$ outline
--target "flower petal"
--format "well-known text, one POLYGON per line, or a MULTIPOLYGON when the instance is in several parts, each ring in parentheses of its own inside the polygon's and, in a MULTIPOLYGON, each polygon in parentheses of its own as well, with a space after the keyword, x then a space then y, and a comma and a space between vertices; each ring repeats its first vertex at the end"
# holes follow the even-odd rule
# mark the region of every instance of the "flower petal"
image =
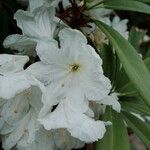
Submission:
POLYGON ((2 139, 3 141, 3 148, 6 149, 10 149, 14 146, 16 145, 16 144, 20 139, 24 133, 26 128, 26 126, 30 117, 30 113, 28 113, 19 123, 18 125, 17 123, 15 130, 12 130, 14 131, 10 134, 2 137, 4 138, 2 139))
MULTIPOLYGON (((79 31, 74 29, 74 30, 69 28, 66 28, 62 29, 59 33, 59 37, 61 48, 65 50, 65 51, 70 50, 72 50, 69 48, 71 48, 75 49, 78 45, 79 44, 80 46, 80 43, 85 44, 87 44, 87 40, 85 36, 79 31)), ((79 51, 77 48, 76 51, 79 51)))
POLYGON ((4 54, 0 54, 0 74, 3 75, 9 74, 11 73, 15 73, 23 70, 24 65, 29 61, 29 60, 28 56, 12 55, 4 54))
POLYGON ((32 75, 33 76, 46 85, 50 83, 49 77, 50 79, 50 74, 49 69, 50 71, 50 66, 45 64, 41 62, 37 62, 33 64, 28 67, 25 71, 28 75, 32 75))
POLYGON ((21 92, 26 89, 30 88, 30 84, 29 83, 25 77, 24 75, 10 75, 6 77, 4 76, 0 76, 0 97, 4 99, 9 99, 13 97, 21 92))
POLYGON ((15 14, 14 18, 17 20, 17 24, 23 31, 24 35, 31 37, 35 37, 36 38, 40 37, 42 38, 46 37, 48 38, 52 38, 53 36, 54 29, 52 28, 56 27, 52 25, 52 23, 54 16, 54 8, 51 8, 42 6, 42 7, 35 9, 32 13, 28 11, 18 10, 15 14))
POLYGON ((18 50, 19 52, 19 53, 23 54, 32 55, 36 55, 33 53, 35 53, 34 49, 35 49, 36 44, 35 40, 24 35, 23 35, 14 34, 9 36, 4 40, 4 43, 3 44, 5 48, 9 48, 14 50, 18 50))
POLYGON ((40 58, 41 61, 46 64, 50 64, 55 62, 57 60, 53 60, 56 59, 57 56, 58 58, 57 52, 58 54, 58 43, 56 41, 46 42, 42 42, 42 41, 38 43, 36 49, 37 53, 40 58))
POLYGON ((101 104, 107 105, 111 105, 112 107, 115 111, 120 112, 121 110, 121 106, 119 102, 118 103, 118 98, 116 93, 112 93, 111 95, 107 96, 103 99, 100 101, 98 102, 101 104))
MULTIPOLYGON (((69 132, 70 132, 72 136, 77 138, 81 140, 82 141, 88 142, 92 142, 97 140, 100 138, 102 138, 105 132, 105 125, 103 122, 99 121, 95 121, 79 111, 78 108, 69 103, 69 102, 68 98, 67 100, 64 100, 58 104, 57 108, 53 111, 55 112, 50 113, 45 117, 43 119, 39 119, 40 123, 44 125, 45 129, 49 130, 54 129, 63 128, 67 128, 69 132), (82 121, 82 125, 81 123, 82 121)), ((83 111, 84 113, 84 110, 83 111)))

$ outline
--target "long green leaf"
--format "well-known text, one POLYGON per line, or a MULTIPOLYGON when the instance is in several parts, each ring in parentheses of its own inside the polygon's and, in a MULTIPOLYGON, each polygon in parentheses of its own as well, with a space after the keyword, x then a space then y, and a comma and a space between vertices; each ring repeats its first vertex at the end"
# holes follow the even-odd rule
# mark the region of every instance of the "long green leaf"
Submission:
MULTIPOLYGON (((117 90, 121 93, 129 93, 130 96, 138 96, 139 98, 139 96, 136 89, 135 88, 131 82, 126 82, 128 83, 124 84, 124 86, 123 86, 119 89, 117 90)), ((148 59, 147 57, 144 61, 145 64, 149 72, 150 72, 150 56, 148 59)))
POLYGON ((111 43, 115 49, 118 56, 129 78, 134 85, 137 90, 142 97, 143 99, 148 105, 150 108, 150 91, 149 93, 150 87, 150 74, 144 63, 139 55, 130 43, 125 39, 116 31, 107 25, 102 22, 95 20, 96 25, 104 32, 109 39, 111 43))
POLYGON ((144 122, 139 119, 133 115, 129 113, 125 112, 123 112, 123 115, 125 120, 128 125, 134 132, 145 144, 149 149, 150 147, 150 128, 147 123, 144 122))
POLYGON ((143 13, 150 14, 150 6, 141 2, 137 1, 129 0, 107 0, 109 1, 104 1, 100 6, 100 7, 104 7, 110 9, 125 10, 132 11, 141 12, 143 13))
POLYGON ((122 99, 120 102, 122 107, 122 110, 124 110, 128 112, 133 112, 138 114, 150 116, 150 110, 148 106, 147 108, 147 105, 139 98, 141 97, 125 97, 123 101, 122 99))
POLYGON ((99 140, 96 144, 96 150, 130 150, 130 146, 129 144, 127 131, 123 121, 121 117, 123 117, 120 114, 114 111, 109 107, 106 110, 106 111, 103 117, 103 120, 108 121, 108 120, 112 122, 112 125, 108 126, 107 125, 107 130, 105 135, 103 139, 99 140))

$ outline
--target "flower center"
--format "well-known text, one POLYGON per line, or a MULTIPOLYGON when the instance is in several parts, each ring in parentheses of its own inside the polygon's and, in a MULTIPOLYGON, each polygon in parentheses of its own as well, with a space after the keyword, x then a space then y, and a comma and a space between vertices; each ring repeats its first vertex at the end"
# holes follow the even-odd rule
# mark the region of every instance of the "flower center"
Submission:
POLYGON ((75 72, 79 69, 79 65, 75 64, 74 64, 72 65, 71 66, 71 71, 75 72))

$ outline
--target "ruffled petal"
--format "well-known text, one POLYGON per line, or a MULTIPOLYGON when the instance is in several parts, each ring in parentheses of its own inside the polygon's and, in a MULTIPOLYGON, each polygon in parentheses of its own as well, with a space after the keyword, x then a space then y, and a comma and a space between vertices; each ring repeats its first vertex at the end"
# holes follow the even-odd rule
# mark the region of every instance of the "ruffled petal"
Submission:
MULTIPOLYGON (((45 129, 49 130, 53 129, 66 128, 70 132, 72 136, 77 138, 81 140, 82 141, 88 142, 92 142, 98 140, 98 139, 103 137, 105 132, 105 126, 104 122, 99 121, 95 121, 87 116, 79 110, 78 111, 78 107, 74 106, 71 104, 70 104, 68 99, 66 100, 64 100, 58 104, 57 108, 52 112, 47 115, 42 119, 39 119, 40 123, 44 125, 45 129)), ((82 110, 83 112, 86 110, 82 110)))
POLYGON ((28 56, 12 55, 5 54, 1 54, 0 57, 0 74, 1 76, 6 75, 12 73, 16 73, 23 70, 24 66, 29 60, 28 56))
POLYGON ((14 50, 18 50, 20 52, 18 53, 30 55, 35 55, 35 49, 36 43, 36 39, 28 37, 24 35, 23 35, 13 34, 15 35, 11 35, 9 36, 5 39, 3 44, 5 48, 9 48, 14 50))
POLYGON ((17 20, 17 24, 23 31, 24 35, 28 36, 29 37, 42 38, 46 37, 47 38, 53 38, 53 33, 54 29, 52 28, 56 27, 52 25, 52 23, 54 16, 54 8, 51 8, 42 6, 42 7, 35 9, 32 13, 28 11, 18 10, 15 14, 14 18, 17 20))
POLYGON ((98 102, 101 104, 107 105, 111 105, 112 107, 115 111, 120 112, 121 110, 121 106, 119 102, 118 103, 118 98, 116 93, 112 93, 111 95, 107 96, 103 99, 100 101, 98 102))

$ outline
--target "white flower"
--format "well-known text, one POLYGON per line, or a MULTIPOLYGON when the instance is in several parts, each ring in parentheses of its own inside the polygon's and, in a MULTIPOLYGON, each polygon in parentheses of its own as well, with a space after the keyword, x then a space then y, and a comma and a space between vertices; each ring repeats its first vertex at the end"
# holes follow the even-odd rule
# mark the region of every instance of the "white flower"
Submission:
POLYGON ((45 129, 49 130, 54 129, 66 128, 71 134, 72 136, 77 138, 85 142, 92 142, 98 140, 98 139, 103 137, 106 130, 105 127, 105 123, 101 121, 93 121, 95 120, 89 117, 85 114, 88 108, 89 107, 83 109, 83 105, 85 105, 86 104, 77 105, 75 101, 79 101, 76 99, 71 99, 73 100, 67 99, 62 99, 59 103, 55 110, 52 113, 48 112, 39 119, 42 124, 44 125, 45 129))
POLYGON ((44 87, 35 79, 25 74, 23 68, 25 64, 28 60, 28 56, 22 56, 2 54, 0 57, 0 71, 1 75, 0 82, 0 115, 1 113, 0 122, 0 128, 1 128, 0 132, 2 136, 3 144, 3 149, 10 149, 16 145, 19 150, 40 150, 44 148, 44 150, 57 149, 57 147, 62 149, 63 147, 67 149, 82 147, 84 143, 83 143, 77 139, 73 138, 67 131, 58 131, 57 130, 52 132, 47 131, 40 126, 37 118, 39 113, 42 106, 41 99, 42 95, 44 92, 44 87), (62 132, 65 133, 63 137, 62 132))
MULTIPOLYGON (((60 50, 56 44, 57 43, 41 42, 37 44, 37 52, 42 62, 38 62, 30 66, 27 71, 35 76, 45 84, 47 89, 47 100, 43 99, 44 106, 40 114, 40 121, 44 126, 48 130, 52 129, 67 128, 71 135, 83 141, 88 142, 96 141, 97 139, 102 138, 105 132, 105 123, 101 121, 95 121, 86 114, 92 113, 88 106, 88 100, 92 100, 96 101, 100 103, 104 103, 102 99, 106 97, 110 91, 111 87, 110 82, 103 74, 102 66, 102 61, 95 51, 91 46, 87 44, 87 40, 83 34, 77 30, 67 29, 67 28, 60 31, 59 35, 60 43, 60 50), (51 113, 52 106, 56 105, 58 104, 57 108, 51 113)), ((112 105, 113 101, 109 103, 112 105)))
MULTIPOLYGON (((10 149, 16 145, 22 146, 22 143, 25 150, 29 150, 29 147, 31 147, 39 137, 38 134, 44 130, 45 129, 41 130, 39 123, 37 119, 38 116, 42 106, 42 101, 41 103, 42 96, 45 90, 44 86, 38 81, 33 77, 25 74, 25 72, 23 68, 25 64, 28 60, 28 56, 22 56, 2 54, 0 56, 0 113, 0 134, 2 135, 3 147, 5 149, 10 149)), ((42 143, 36 144, 35 150, 39 149, 40 150, 44 142, 46 142, 48 147, 53 149, 53 140, 50 141, 52 142, 47 142, 51 138, 49 138, 46 133, 42 138, 46 135, 47 139, 43 139, 43 143, 42 143)))
POLYGON ((15 49, 23 53, 25 53, 29 55, 32 55, 34 52, 35 47, 37 42, 40 40, 53 40, 54 37, 57 31, 56 32, 58 23, 60 26, 59 19, 55 17, 55 12, 54 8, 50 7, 42 6, 32 11, 34 12, 19 10, 15 13, 14 17, 17 21, 17 25, 22 29, 23 35, 16 34, 8 36, 4 41, 3 45, 7 48, 15 49))
MULTIPOLYGON (((127 26, 128 21, 127 19, 119 20, 121 19, 117 16, 115 16, 111 22, 110 18, 110 14, 111 14, 113 10, 109 9, 102 8, 98 7, 95 7, 93 8, 86 11, 85 10, 85 14, 89 14, 87 15, 92 18, 103 22, 110 26, 119 32, 124 38, 128 39, 128 35, 127 26)), ((94 1, 89 3, 88 7, 90 7, 94 5, 99 3, 101 1, 94 0, 94 1)), ((86 28, 86 33, 89 33, 88 30, 90 31, 91 29, 86 28)))
MULTIPOLYGON (((8 98, 12 96, 14 94, 12 93, 8 93, 7 88, 11 88, 15 91, 13 87, 9 87, 8 83, 11 81, 7 82, 5 82, 6 77, 3 76, 7 76, 10 73, 16 73, 23 70, 23 67, 28 60, 28 57, 26 56, 18 56, 3 54, 1 54, 0 57, 0 113, 1 113, 3 106, 4 105, 6 101, 5 102, 4 98, 8 98)), ((4 121, 2 117, 0 117, 0 130, 3 127, 4 121)), ((18 86, 19 87, 20 83, 18 86)), ((11 82, 13 82, 12 80, 11 82)))
POLYGON ((87 44, 87 41, 85 37, 82 33, 77 30, 67 29, 68 28, 61 30, 59 34, 61 48, 59 49, 57 45, 54 43, 46 42, 42 42, 38 43, 37 48, 37 53, 39 56, 42 62, 38 62, 30 66, 27 70, 31 73, 36 76, 43 82, 51 87, 55 84, 57 88, 60 88, 60 91, 63 91, 67 93, 71 90, 75 90, 80 88, 80 93, 83 93, 83 96, 86 96, 86 98, 92 100, 96 100, 98 101, 105 97, 109 92, 111 88, 110 82, 108 78, 107 78, 103 75, 103 71, 101 65, 102 65, 102 61, 95 51, 91 46, 87 44))
POLYGON ((128 39, 128 35, 127 26, 128 20, 127 19, 119 20, 121 19, 117 16, 115 16, 112 21, 111 24, 112 28, 113 28, 119 32, 125 39, 128 39))

